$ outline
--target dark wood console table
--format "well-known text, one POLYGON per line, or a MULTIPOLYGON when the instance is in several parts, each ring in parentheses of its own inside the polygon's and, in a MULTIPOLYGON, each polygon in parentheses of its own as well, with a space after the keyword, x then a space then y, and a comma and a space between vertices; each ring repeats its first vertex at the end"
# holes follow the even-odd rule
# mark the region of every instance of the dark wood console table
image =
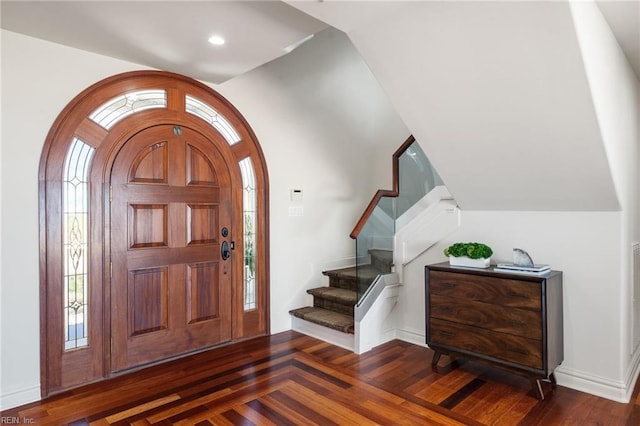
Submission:
POLYGON ((426 305, 426 333, 427 345, 435 351, 431 366, 435 369, 442 354, 473 360, 488 362, 494 365, 528 377, 538 397, 545 399, 540 381, 545 380, 555 386, 554 370, 563 360, 562 271, 551 271, 543 275, 512 273, 493 268, 483 269, 453 267, 446 263, 425 266, 426 305))

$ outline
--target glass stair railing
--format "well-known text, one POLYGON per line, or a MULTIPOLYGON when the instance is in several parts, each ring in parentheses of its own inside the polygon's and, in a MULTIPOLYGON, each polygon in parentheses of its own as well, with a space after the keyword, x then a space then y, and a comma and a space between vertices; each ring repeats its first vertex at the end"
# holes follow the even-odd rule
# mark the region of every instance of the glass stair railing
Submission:
POLYGON ((410 136, 398 150, 393 154, 393 190, 378 190, 352 232, 350 237, 356 240, 356 256, 357 298, 359 305, 368 290, 380 275, 391 273, 393 269, 393 257, 394 237, 396 229, 396 219, 438 185, 443 185, 442 181, 414 137, 410 136))

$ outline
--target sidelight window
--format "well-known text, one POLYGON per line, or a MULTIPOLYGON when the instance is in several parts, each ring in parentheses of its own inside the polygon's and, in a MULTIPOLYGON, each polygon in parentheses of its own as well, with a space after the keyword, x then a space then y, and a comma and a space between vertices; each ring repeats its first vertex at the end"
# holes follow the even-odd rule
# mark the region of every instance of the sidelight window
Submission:
POLYGON ((65 325, 65 350, 74 349, 88 345, 88 241, 89 187, 88 176, 92 157, 95 149, 79 139, 75 137, 67 152, 63 174, 63 246, 64 250, 63 261, 63 314, 65 325))
POLYGON ((256 215, 257 210, 256 183, 254 168, 250 158, 246 158, 239 162, 243 184, 243 223, 244 233, 243 237, 244 245, 244 310, 248 311, 256 308, 256 215))

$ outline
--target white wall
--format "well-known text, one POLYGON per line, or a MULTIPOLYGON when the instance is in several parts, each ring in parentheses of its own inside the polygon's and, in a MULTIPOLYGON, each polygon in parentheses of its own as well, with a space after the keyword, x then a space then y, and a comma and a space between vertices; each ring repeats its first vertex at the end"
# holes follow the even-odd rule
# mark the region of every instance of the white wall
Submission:
POLYGON ((378 188, 391 189, 391 156, 409 134, 365 64, 344 34, 329 28, 290 54, 217 87, 245 116, 259 138, 267 159, 270 177, 272 286, 271 299, 272 333, 291 328, 288 310, 309 304, 306 289, 325 284, 320 270, 354 263, 355 244, 348 236, 360 215, 378 188), (290 189, 302 188, 304 201, 292 203, 289 198, 290 189), (303 206, 304 217, 289 217, 289 206, 303 206))
POLYGON ((640 137, 638 119, 640 115, 640 84, 637 77, 595 2, 571 2, 571 9, 575 26, 601 132, 616 189, 622 208, 623 231, 619 242, 621 254, 619 261, 619 267, 621 271, 621 290, 620 323, 621 339, 619 343, 620 371, 621 376, 636 376, 639 371, 633 371, 633 364, 631 356, 633 314, 632 310, 633 306, 632 260, 631 243, 640 241, 640 225, 638 205, 640 184, 638 170, 640 166, 640 137))
MULTIPOLYGON (((354 246, 348 235, 376 188, 390 185, 389 157, 408 135, 408 131, 392 111, 385 97, 348 41, 341 33, 329 31, 320 35, 291 54, 216 88, 239 108, 253 128, 265 152, 271 183, 271 274, 272 332, 290 329, 289 309, 306 305, 305 289, 320 283, 322 265, 347 261, 354 256, 354 246), (293 188, 304 189, 304 217, 288 217, 289 191, 293 188), (378 159, 386 157, 384 174, 376 173, 378 159)), ((111 75, 145 67, 57 45, 2 30, 2 80, 1 78, 2 122, 0 156, 1 223, 0 286, 1 325, 0 404, 2 409, 39 399, 39 360, 38 169, 41 150, 48 131, 58 114, 73 97, 90 85, 111 75)))
POLYGON ((3 249, 1 254, 0 297, 1 315, 0 344, 2 356, 0 367, 2 373, 0 385, 2 408, 36 399, 40 397, 39 348, 39 256, 38 233, 38 167, 43 144, 50 127, 59 113, 73 97, 90 85, 108 76, 143 67, 71 49, 29 38, 2 30, 2 61, 1 92, 2 107, 0 196, 2 200, 0 230, 3 249))

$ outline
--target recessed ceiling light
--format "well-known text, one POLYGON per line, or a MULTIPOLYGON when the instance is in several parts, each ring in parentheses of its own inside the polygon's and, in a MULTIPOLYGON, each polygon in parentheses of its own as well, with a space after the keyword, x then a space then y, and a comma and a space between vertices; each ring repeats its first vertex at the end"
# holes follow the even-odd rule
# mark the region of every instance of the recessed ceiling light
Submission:
POLYGON ((208 39, 209 43, 213 44, 214 45, 221 45, 225 44, 225 39, 221 36, 217 35, 213 35, 208 39))

